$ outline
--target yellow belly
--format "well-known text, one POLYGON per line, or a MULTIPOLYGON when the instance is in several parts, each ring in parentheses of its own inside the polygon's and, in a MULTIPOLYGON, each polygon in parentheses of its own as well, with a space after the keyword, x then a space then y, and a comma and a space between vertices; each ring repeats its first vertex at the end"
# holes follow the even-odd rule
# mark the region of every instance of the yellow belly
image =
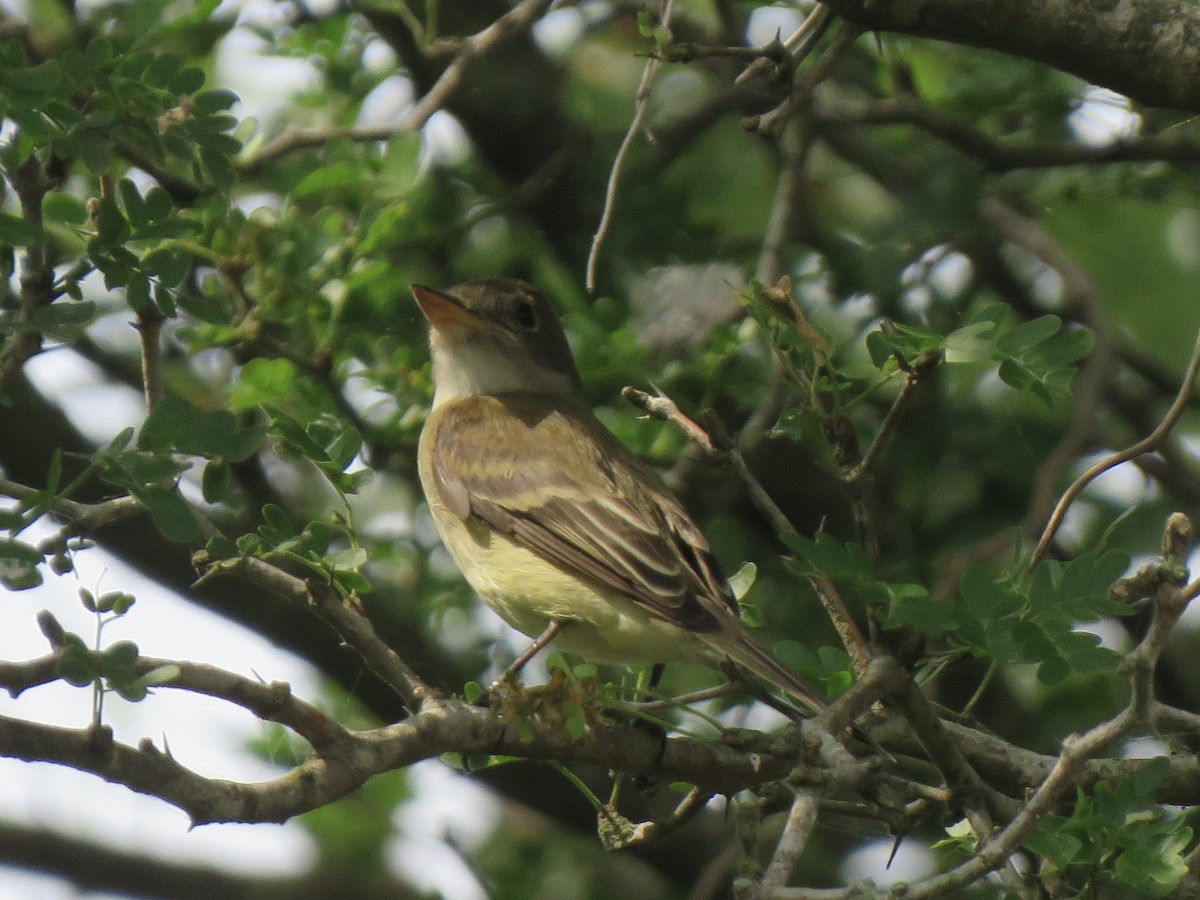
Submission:
POLYGON ((568 573, 491 530, 479 521, 464 522, 445 510, 432 505, 435 521, 449 551, 472 588, 508 624, 530 637, 537 637, 553 619, 568 623, 553 643, 559 649, 602 661, 630 664, 662 662, 711 663, 716 655, 699 637, 653 616, 633 600, 568 573))

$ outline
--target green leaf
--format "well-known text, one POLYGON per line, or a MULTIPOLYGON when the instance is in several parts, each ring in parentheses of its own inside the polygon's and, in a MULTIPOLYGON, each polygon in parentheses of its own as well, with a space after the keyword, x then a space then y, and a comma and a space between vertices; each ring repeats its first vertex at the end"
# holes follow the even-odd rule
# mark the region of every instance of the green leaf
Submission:
POLYGON ((89 41, 85 49, 85 54, 88 67, 93 70, 100 69, 113 60, 115 53, 114 44, 106 37, 100 36, 89 41))
POLYGON ((0 583, 9 590, 16 591, 37 587, 42 583, 43 579, 39 566, 43 560, 43 554, 36 548, 21 541, 10 539, 0 539, 0 583))
MULTIPOLYGON (((269 537, 277 541, 287 538, 295 534, 295 528, 288 514, 280 507, 271 503, 263 505, 262 512, 265 527, 269 532, 269 537)), ((260 527, 260 532, 264 529, 260 527)))
POLYGON ((359 572, 349 569, 337 569, 334 574, 334 580, 346 590, 358 595, 369 593, 372 589, 371 583, 359 572))
POLYGON ((962 609, 958 604, 944 600, 934 600, 923 586, 902 584, 889 586, 889 612, 888 625, 893 628, 910 627, 935 638, 957 631, 963 626, 960 619, 962 609))
POLYGON ((291 395, 295 388, 297 373, 295 365, 289 360, 281 358, 271 359, 259 357, 248 361, 241 369, 230 396, 230 407, 235 410, 244 410, 263 404, 277 403, 291 395))
POLYGON ((62 67, 58 60, 50 59, 40 64, 29 68, 11 69, 0 73, 0 85, 11 90, 35 94, 44 94, 53 93, 62 83, 62 67))
POLYGON ((307 524, 301 535, 301 545, 303 550, 317 556, 323 556, 327 551, 332 541, 333 532, 329 525, 323 522, 314 521, 307 524))
POLYGON ((130 679, 118 678, 113 678, 108 681, 109 687, 116 692, 124 699, 130 702, 141 702, 148 694, 147 686, 143 680, 139 678, 130 679))
POLYGON ((871 561, 861 547, 853 543, 842 543, 827 532, 819 532, 812 540, 797 534, 780 534, 781 540, 800 555, 808 564, 811 574, 818 574, 833 578, 844 576, 871 576, 873 567, 871 561))
POLYGON ((135 642, 127 640, 122 640, 113 643, 100 654, 100 665, 102 674, 110 674, 129 670, 136 662, 139 656, 139 648, 135 642))
POLYGON ((1115 873, 1120 880, 1138 889, 1143 897, 1164 897, 1175 888, 1189 870, 1180 849, 1164 853, 1165 847, 1141 844, 1130 847, 1117 858, 1114 869, 1115 873))
POLYGON ((730 588, 736 600, 741 601, 753 586, 757 576, 757 566, 752 562, 746 562, 728 579, 730 588))
POLYGON ((993 360, 995 344, 990 338, 996 327, 993 321, 980 321, 971 323, 950 333, 945 340, 945 359, 948 364, 973 363, 993 360))
POLYGON ((126 287, 126 300, 130 308, 138 313, 149 307, 150 299, 150 282, 148 277, 140 273, 136 273, 131 275, 126 287))
POLYGON ((161 187, 156 185, 149 190, 145 196, 145 210, 148 221, 155 222, 165 219, 174 209, 174 204, 169 193, 161 187))
POLYGON ((1004 353, 1019 356, 1036 345, 1048 340, 1058 333, 1062 325, 1062 319, 1053 315, 1047 315, 1019 325, 998 337, 996 343, 997 349, 1004 353))
POLYGON ((180 397, 169 394, 159 400, 144 421, 138 434, 138 447, 147 450, 164 450, 172 448, 175 433, 196 416, 196 410, 192 405, 180 397))
POLYGON ((365 173, 362 167, 348 162, 338 162, 315 169, 302 179, 291 192, 293 197, 302 198, 335 188, 358 183, 364 180, 365 173))
POLYGON ((7 213, 0 212, 0 244, 12 246, 25 246, 46 241, 46 234, 42 228, 35 224, 7 213))
POLYGON ((110 612, 115 611, 122 615, 133 605, 134 599, 132 595, 121 591, 106 592, 95 599, 92 605, 93 611, 102 612, 110 612))
POLYGON ((174 56, 163 54, 152 58, 144 73, 145 80, 156 87, 166 88, 170 80, 179 70, 181 66, 180 60, 174 56))
POLYGON ((97 675, 88 655, 67 654, 58 661, 58 673, 60 678, 77 687, 85 687, 91 685, 95 680, 97 675))
POLYGON ((21 541, 10 539, 0 539, 0 560, 39 564, 43 561, 43 553, 35 547, 21 541))
POLYGON ((125 178, 118 181, 118 187, 129 223, 135 228, 145 224, 148 220, 146 215, 144 201, 135 183, 131 179, 125 178))
POLYGON ((199 525, 190 507, 176 490, 155 485, 131 487, 132 493, 147 507, 158 530, 171 541, 182 544, 197 544, 202 536, 199 525))
POLYGON ((238 421, 228 409, 215 409, 207 413, 201 413, 178 427, 172 437, 172 446, 182 454, 190 454, 198 456, 223 456, 234 462, 241 462, 252 455, 266 429, 239 428, 238 421), (251 438, 246 438, 244 432, 251 438))
POLYGON ((1025 846, 1037 855, 1050 858, 1058 869, 1063 869, 1075 859, 1083 848, 1083 842, 1065 830, 1068 820, 1056 815, 1049 815, 1038 824, 1025 840, 1025 846))
POLYGON ((577 704, 569 702, 563 702, 560 708, 563 718, 565 727, 572 740, 579 741, 584 737, 587 731, 587 721, 583 709, 577 704))
POLYGON ((307 430, 295 419, 274 406, 264 405, 264 409, 271 418, 269 430, 281 443, 283 449, 294 457, 316 461, 326 461, 328 457, 324 447, 310 436, 307 430))
POLYGON ((240 100, 239 95, 228 89, 221 88, 204 91, 196 94, 193 99, 196 115, 207 116, 232 107, 240 100))
POLYGON ((240 553, 238 546, 234 541, 226 537, 220 535, 209 538, 205 546, 206 551, 214 560, 229 560, 238 557, 240 553))
POLYGON ((327 446, 326 452, 331 463, 339 470, 343 470, 353 462, 362 447, 362 437, 353 429, 346 429, 336 436, 332 442, 327 446))
POLYGON ((870 358, 875 367, 882 370, 895 365, 892 346, 882 330, 873 330, 867 334, 865 341, 870 358))
POLYGON ((97 208, 96 217, 98 240, 102 246, 111 247, 123 243, 129 236, 129 224, 113 198, 105 196, 101 198, 97 208))
POLYGON ((328 553, 325 557, 325 562, 334 572, 355 571, 361 568, 368 560, 367 552, 364 548, 355 547, 328 553))
POLYGON ((74 195, 62 192, 51 192, 44 197, 42 205, 43 216, 46 220, 73 226, 84 226, 88 220, 87 210, 84 202, 74 195))
POLYGON ((96 303, 89 301, 80 302, 60 300, 36 310, 31 320, 37 330, 60 340, 70 340, 79 337, 85 328, 95 320, 98 313, 96 303))
POLYGON ((205 82, 205 75, 202 68, 191 66, 181 70, 178 74, 173 77, 168 86, 169 91, 178 95, 189 95, 194 94, 202 88, 205 82))
POLYGON ((231 478, 231 467, 224 459, 209 461, 205 466, 202 478, 202 494, 206 502, 214 504, 224 500, 227 494, 231 478))

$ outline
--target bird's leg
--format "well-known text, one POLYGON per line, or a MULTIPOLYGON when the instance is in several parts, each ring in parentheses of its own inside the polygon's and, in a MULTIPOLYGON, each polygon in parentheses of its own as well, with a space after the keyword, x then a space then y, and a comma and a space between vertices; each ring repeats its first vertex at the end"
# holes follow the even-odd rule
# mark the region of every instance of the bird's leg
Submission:
POLYGON ((492 690, 515 679, 523 668, 537 653, 551 642, 567 623, 563 620, 553 619, 542 632, 504 671, 492 686, 492 690))

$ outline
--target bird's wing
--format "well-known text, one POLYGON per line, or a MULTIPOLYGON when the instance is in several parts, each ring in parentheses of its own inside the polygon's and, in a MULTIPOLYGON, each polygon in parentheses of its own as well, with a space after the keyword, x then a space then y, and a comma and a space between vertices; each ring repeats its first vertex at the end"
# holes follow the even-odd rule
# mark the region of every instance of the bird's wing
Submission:
POLYGON ((440 408, 434 456, 434 472, 444 495, 455 499, 450 508, 464 517, 475 516, 508 538, 555 564, 615 590, 643 605, 652 614, 694 632, 720 631, 737 613, 737 606, 701 532, 651 472, 585 409, 549 403, 542 395, 512 394, 501 397, 473 397, 440 408))

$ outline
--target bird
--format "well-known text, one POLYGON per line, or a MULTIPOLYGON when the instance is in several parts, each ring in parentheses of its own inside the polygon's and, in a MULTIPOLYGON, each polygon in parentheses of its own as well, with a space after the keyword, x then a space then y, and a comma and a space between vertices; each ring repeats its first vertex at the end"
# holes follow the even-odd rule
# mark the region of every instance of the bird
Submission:
POLYGON ((586 403, 582 381, 553 303, 533 286, 516 279, 495 277, 467 281, 443 291, 415 283, 411 290, 428 323, 434 397, 417 446, 419 475, 432 518, 446 547, 474 592, 508 624, 534 641, 505 674, 513 674, 545 644, 594 660, 622 664, 686 663, 748 673, 796 701, 810 714, 826 709, 826 699, 751 635, 740 619, 738 605, 704 535, 655 471, 612 435, 586 403))

